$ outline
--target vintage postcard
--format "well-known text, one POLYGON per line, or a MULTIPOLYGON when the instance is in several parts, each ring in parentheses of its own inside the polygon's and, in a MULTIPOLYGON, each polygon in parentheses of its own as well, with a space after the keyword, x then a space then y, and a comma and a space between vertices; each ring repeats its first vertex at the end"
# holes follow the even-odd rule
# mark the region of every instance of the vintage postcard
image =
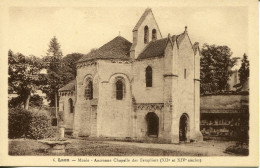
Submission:
POLYGON ((80 0, 74 1, 34 1, 30 0, 16 1, 1 1, 0 23, 1 73, 1 103, 0 166, 259 166, 259 101, 258 64, 259 60, 258 23, 258 1, 254 0, 193 1, 189 0, 181 1, 168 0, 164 1, 153 0, 149 1, 103 1, 80 0))

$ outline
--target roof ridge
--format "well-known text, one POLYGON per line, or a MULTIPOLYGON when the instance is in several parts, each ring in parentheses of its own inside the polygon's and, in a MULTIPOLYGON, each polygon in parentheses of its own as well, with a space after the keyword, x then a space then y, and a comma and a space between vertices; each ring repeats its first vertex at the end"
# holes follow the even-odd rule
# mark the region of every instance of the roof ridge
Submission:
POLYGON ((77 63, 83 62, 95 59, 123 59, 127 58, 127 54, 129 51, 132 44, 132 43, 125 38, 121 36, 116 36, 111 40, 106 43, 95 50, 91 52, 91 51, 84 55, 77 63))
POLYGON ((125 38, 121 36, 117 36, 115 37, 111 40, 106 43, 100 47, 97 49, 99 49, 106 45, 114 40, 118 38, 120 38, 130 43, 132 43, 125 38))
POLYGON ((147 16, 149 12, 152 12, 151 8, 146 8, 146 9, 140 18, 132 31, 136 31, 137 30, 137 26, 138 28, 144 20, 146 16, 147 16))

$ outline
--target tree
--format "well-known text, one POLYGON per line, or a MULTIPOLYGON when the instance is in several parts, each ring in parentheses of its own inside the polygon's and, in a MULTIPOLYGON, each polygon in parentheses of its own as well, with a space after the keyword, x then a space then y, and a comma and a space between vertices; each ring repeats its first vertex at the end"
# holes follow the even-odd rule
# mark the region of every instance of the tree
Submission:
POLYGON ((18 97, 13 101, 10 102, 14 104, 8 104, 11 105, 18 106, 22 104, 23 104, 25 109, 28 109, 31 96, 31 94, 35 92, 38 89, 44 84, 45 78, 40 73, 40 71, 43 67, 41 59, 34 56, 27 57, 20 53, 15 54, 10 50, 9 49, 8 56, 8 72, 9 76, 8 77, 8 92, 10 93, 14 93, 18 94, 18 97))
POLYGON ((229 89, 228 80, 232 72, 231 69, 236 63, 239 58, 240 57, 235 57, 231 58, 232 54, 232 53, 231 49, 227 46, 220 46, 204 44, 202 48, 201 55, 201 72, 200 76, 201 80, 201 93, 214 93, 223 91, 229 89))
POLYGON ((239 72, 239 76, 240 84, 243 86, 246 81, 248 80, 249 74, 249 63, 248 56, 244 53, 241 66, 238 72, 239 72))
POLYGON ((47 54, 47 56, 51 56, 55 58, 61 59, 62 55, 62 54, 60 47, 60 43, 59 45, 57 38, 55 36, 50 40, 49 49, 46 51, 48 51, 47 54))
POLYGON ((76 78, 76 66, 75 62, 79 60, 83 55, 84 54, 76 53, 69 54, 64 57, 62 57, 62 53, 60 47, 60 45, 56 37, 53 37, 50 41, 49 48, 47 54, 45 58, 47 64, 48 84, 45 89, 44 92, 47 96, 48 100, 50 100, 50 106, 54 106, 58 105, 58 89, 59 89, 65 85, 70 81, 76 78))
POLYGON ((83 57, 83 54, 79 53, 71 53, 73 54, 69 54, 65 56, 62 60, 62 73, 64 77, 65 75, 65 79, 63 81, 63 85, 67 84, 70 81, 76 78, 77 72, 76 66, 76 62, 81 58, 83 57))
POLYGON ((46 63, 47 71, 47 84, 44 90, 43 89, 44 93, 46 93, 48 100, 50 100, 50 106, 54 106, 54 104, 57 108, 58 98, 58 89, 62 86, 61 79, 61 65, 62 53, 60 48, 60 44, 58 42, 57 38, 54 36, 50 41, 48 50, 47 51, 47 55, 44 59, 46 63))

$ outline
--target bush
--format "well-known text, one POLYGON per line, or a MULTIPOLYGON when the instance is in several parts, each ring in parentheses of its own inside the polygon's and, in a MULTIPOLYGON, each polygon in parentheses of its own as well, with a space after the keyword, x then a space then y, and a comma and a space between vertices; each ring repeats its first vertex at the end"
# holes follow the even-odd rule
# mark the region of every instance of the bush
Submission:
POLYGON ((10 138, 18 138, 23 137, 27 135, 29 129, 29 125, 31 118, 31 114, 29 111, 22 109, 16 108, 12 108, 14 109, 9 109, 8 120, 8 125, 9 129, 8 136, 10 138))
POLYGON ((46 135, 49 130, 50 125, 50 121, 48 117, 45 115, 41 113, 34 113, 36 114, 32 114, 32 118, 29 124, 28 137, 34 139, 40 139, 45 138, 46 135))
POLYGON ((52 127, 48 127, 47 131, 44 135, 44 138, 51 138, 55 137, 58 133, 57 132, 57 127, 50 126, 52 127))
POLYGON ((49 119, 45 114, 41 113, 36 113, 28 111, 23 109, 19 109, 15 108, 16 109, 9 109, 9 138, 16 138, 27 137, 33 139, 38 139, 54 137, 55 135, 56 130, 51 127, 50 117, 49 119))
POLYGON ((233 145, 226 148, 225 152, 230 153, 234 153, 239 155, 248 156, 249 154, 248 144, 242 144, 238 142, 238 143, 235 144, 237 145, 233 145))

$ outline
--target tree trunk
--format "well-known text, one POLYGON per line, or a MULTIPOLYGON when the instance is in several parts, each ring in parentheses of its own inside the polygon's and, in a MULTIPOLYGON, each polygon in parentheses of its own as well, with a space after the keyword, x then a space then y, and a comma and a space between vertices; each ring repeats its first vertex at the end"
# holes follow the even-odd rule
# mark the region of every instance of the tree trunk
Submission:
POLYGON ((30 98, 31 98, 31 94, 28 94, 28 95, 25 101, 24 105, 24 109, 27 110, 28 110, 29 106, 30 98))

